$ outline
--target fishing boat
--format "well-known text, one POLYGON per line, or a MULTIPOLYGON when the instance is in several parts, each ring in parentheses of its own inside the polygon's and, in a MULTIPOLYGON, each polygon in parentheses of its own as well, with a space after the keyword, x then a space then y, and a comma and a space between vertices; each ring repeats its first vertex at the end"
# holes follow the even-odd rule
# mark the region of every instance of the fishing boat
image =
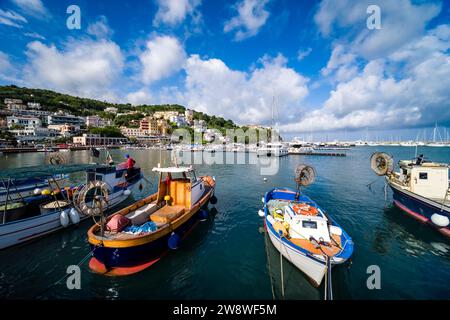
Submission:
POLYGON ((105 222, 93 225, 88 231, 88 239, 93 251, 93 257, 90 261, 89 266, 94 272, 107 275, 123 275, 132 274, 144 270, 156 262, 170 249, 177 249, 182 238, 186 236, 200 221, 206 219, 207 211, 200 209, 210 201, 214 204, 216 200, 214 196, 215 186, 215 179, 210 176, 197 177, 195 170, 191 167, 157 167, 152 170, 160 175, 157 192, 119 211, 107 218, 105 222))
POLYGON ((0 182, 0 204, 5 203, 7 198, 11 201, 19 200, 22 198, 26 198, 35 195, 35 191, 46 187, 53 181, 60 183, 67 178, 67 175, 61 174, 57 174, 49 179, 45 178, 33 178, 18 179, 14 176, 10 176, 9 179, 2 179, 0 182))
POLYGON ((37 179, 48 180, 49 184, 44 188, 34 190, 34 196, 14 200, 8 196, 4 204, 0 208, 0 250, 29 240, 37 238, 79 222, 89 217, 92 210, 92 202, 97 193, 102 194, 106 200, 104 204, 104 209, 111 209, 118 205, 128 198, 133 190, 142 178, 141 170, 137 167, 132 176, 127 176, 127 170, 122 164, 116 167, 102 164, 67 164, 63 165, 49 165, 24 167, 0 171, 0 180, 7 181, 12 177, 19 179, 37 179), (60 175, 66 175, 77 172, 86 172, 86 183, 72 187, 60 186, 54 177, 60 175))
POLYGON ((382 152, 377 152, 372 155, 371 160, 371 166, 377 175, 381 176, 385 176, 387 183, 393 191, 393 201, 394 205, 409 215, 422 222, 430 225, 446 236, 450 238, 450 194, 449 165, 426 160, 424 159, 423 155, 411 160, 402 160, 398 162, 399 168, 399 172, 394 172, 394 160, 392 156, 382 152))
POLYGON ((257 151, 257 156, 260 157, 266 157, 264 156, 271 157, 280 157, 288 155, 288 149, 282 143, 278 142, 279 143, 273 142, 275 143, 268 143, 264 146, 260 147, 257 151))
POLYGON ((308 196, 300 193, 300 186, 308 185, 314 180, 315 172, 312 167, 302 165, 297 168, 296 172, 297 190, 286 188, 275 188, 266 193, 262 200, 264 205, 263 210, 259 210, 259 215, 264 218, 264 224, 273 245, 291 263, 308 276, 314 286, 318 287, 333 265, 342 264, 350 258, 353 252, 354 244, 351 238, 330 215, 308 196))

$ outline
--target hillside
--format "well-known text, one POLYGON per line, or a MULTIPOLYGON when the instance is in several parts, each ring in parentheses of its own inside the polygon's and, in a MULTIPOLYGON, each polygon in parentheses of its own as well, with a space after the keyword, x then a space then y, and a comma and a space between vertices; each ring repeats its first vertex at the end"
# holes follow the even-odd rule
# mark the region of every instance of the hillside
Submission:
MULTIPOLYGON (((25 104, 29 102, 35 102, 40 103, 43 109, 54 112, 55 111, 62 110, 77 116, 98 115, 107 118, 114 119, 117 125, 127 125, 127 119, 118 119, 112 114, 106 114, 103 110, 108 107, 113 107, 117 108, 119 113, 125 113, 129 111, 141 111, 138 117, 142 117, 146 114, 158 111, 175 111, 184 112, 186 108, 183 106, 175 104, 147 105, 132 106, 131 104, 117 104, 91 99, 73 96, 43 89, 34 89, 10 85, 12 86, 0 86, 0 108, 5 108, 4 99, 7 98, 22 99, 25 104)), ((194 119, 198 119, 205 120, 209 128, 218 128, 223 129, 236 127, 232 120, 226 120, 221 117, 212 116, 199 112, 194 111, 194 119)))

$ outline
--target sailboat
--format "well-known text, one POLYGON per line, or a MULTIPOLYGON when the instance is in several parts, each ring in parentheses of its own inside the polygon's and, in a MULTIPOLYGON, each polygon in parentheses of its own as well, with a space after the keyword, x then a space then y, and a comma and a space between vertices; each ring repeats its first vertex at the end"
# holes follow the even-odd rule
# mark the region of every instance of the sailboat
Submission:
POLYGON ((432 147, 446 147, 446 145, 442 140, 442 138, 440 134, 439 130, 437 126, 437 122, 436 121, 435 127, 433 131, 433 142, 428 143, 427 146, 432 147), (439 136, 441 141, 439 142, 436 141, 436 138, 438 134, 439 136))

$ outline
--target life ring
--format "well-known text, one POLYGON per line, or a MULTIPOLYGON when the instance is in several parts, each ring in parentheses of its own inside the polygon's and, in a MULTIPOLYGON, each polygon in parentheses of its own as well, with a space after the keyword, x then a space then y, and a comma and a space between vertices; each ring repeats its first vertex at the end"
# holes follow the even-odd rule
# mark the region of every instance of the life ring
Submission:
POLYGON ((78 201, 78 207, 83 214, 92 216, 96 215, 100 215, 108 206, 108 198, 109 194, 108 190, 108 186, 105 182, 99 181, 90 181, 87 185, 83 187, 78 196, 77 203, 78 201), (90 203, 86 203, 86 197, 91 190, 99 190, 100 194, 96 196, 96 199, 90 203))
POLYGON ((296 204, 292 206, 292 208, 297 215, 301 215, 316 216, 318 213, 317 207, 316 209, 315 207, 305 204, 296 204))

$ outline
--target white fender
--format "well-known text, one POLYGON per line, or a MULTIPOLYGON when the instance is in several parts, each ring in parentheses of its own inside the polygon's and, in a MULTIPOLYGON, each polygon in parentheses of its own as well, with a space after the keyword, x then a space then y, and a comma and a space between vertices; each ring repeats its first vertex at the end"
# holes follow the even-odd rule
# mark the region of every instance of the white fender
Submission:
POLYGON ((262 203, 265 203, 264 197, 261 198, 262 203))
POLYGON ((131 193, 132 192, 128 189, 125 189, 123 193, 125 196, 129 196, 131 193))
POLYGON ((68 226, 70 222, 69 220, 69 216, 66 210, 65 210, 61 212, 60 216, 60 220, 61 224, 63 227, 67 227, 68 226))
POLYGON ((33 192, 35 196, 36 195, 40 195, 42 193, 42 189, 38 188, 35 188, 33 192))
POLYGON ((332 224, 329 228, 330 232, 333 234, 340 236, 342 235, 342 229, 336 226, 332 226, 332 224))
POLYGON ((446 216, 435 213, 431 217, 431 221, 437 226, 442 227, 446 227, 449 225, 450 221, 448 217, 446 216))
POLYGON ((78 224, 80 221, 80 217, 78 211, 74 208, 73 208, 69 211, 69 215, 70 221, 74 224, 78 224))
POLYGON ((264 217, 264 215, 265 215, 263 210, 259 210, 258 213, 258 214, 260 217, 264 217))

